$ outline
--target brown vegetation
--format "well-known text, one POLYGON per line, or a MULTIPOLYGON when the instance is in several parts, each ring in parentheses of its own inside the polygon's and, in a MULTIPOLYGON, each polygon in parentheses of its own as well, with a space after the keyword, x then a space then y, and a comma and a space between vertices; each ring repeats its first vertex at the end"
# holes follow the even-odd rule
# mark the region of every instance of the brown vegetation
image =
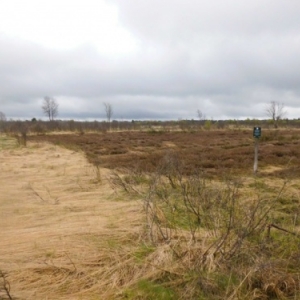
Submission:
MULTIPOLYGON (((153 131, 149 132, 138 131, 134 132, 114 132, 107 134, 86 134, 82 135, 66 134, 58 134, 31 136, 30 141, 47 141, 73 149, 82 150, 90 162, 94 164, 101 162, 101 166, 112 169, 118 169, 122 168, 133 169, 138 168, 147 172, 152 172, 156 171, 166 153, 170 151, 176 152, 180 160, 184 162, 184 174, 190 174, 195 170, 204 169, 207 174, 219 177, 230 174, 251 174, 253 169, 254 143, 251 130, 212 130, 214 131, 178 132, 153 131)), ((276 176, 300 176, 300 130, 265 130, 260 140, 259 151, 259 167, 262 171, 270 166, 277 166, 276 176)))

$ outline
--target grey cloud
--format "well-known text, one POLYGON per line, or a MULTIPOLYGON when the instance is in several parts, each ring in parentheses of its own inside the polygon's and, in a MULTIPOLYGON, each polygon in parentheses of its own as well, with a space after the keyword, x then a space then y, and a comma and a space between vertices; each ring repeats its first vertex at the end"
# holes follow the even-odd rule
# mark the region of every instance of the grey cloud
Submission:
POLYGON ((207 34, 211 36, 218 35, 242 36, 249 35, 256 35, 266 33, 274 33, 297 32, 297 26, 299 29, 299 19, 298 15, 300 8, 300 3, 297 1, 266 0, 262 1, 257 0, 249 1, 230 0, 228 1, 218 0, 212 1, 200 0, 190 0, 184 2, 180 0, 166 0, 162 1, 156 0, 147 0, 138 2, 133 0, 113 0, 112 2, 117 4, 119 8, 119 12, 122 22, 137 34, 146 39, 161 39, 167 43, 174 39, 181 41, 185 41, 191 38, 200 37, 207 34))
MULTIPOLYGON (((7 116, 22 117, 42 116, 40 108, 43 96, 48 95, 55 97, 60 104, 60 117, 71 118, 104 118, 103 102, 111 102, 115 109, 114 118, 136 119, 141 118, 160 119, 197 118, 196 109, 201 109, 207 117, 218 118, 264 117, 264 105, 271 101, 283 102, 289 108, 298 108, 300 101, 299 79, 300 75, 300 18, 300 1, 257 1, 220 0, 212 1, 146 0, 142 1, 124 0, 110 0, 119 7, 120 22, 137 38, 138 49, 133 53, 118 57, 100 55, 92 45, 86 45, 67 51, 51 50, 29 42, 0 36, 0 110, 5 112, 7 116)), ((288 117, 297 117, 295 109, 294 114, 288 117)))

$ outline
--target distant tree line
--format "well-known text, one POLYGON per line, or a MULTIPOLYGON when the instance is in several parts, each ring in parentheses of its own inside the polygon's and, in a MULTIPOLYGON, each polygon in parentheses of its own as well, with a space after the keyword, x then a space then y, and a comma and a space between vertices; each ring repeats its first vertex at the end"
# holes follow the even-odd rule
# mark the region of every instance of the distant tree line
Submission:
MULTIPOLYGON (((88 121, 62 120, 44 121, 33 118, 32 120, 23 121, 15 120, 7 120, 4 122, 0 122, 0 131, 10 134, 19 133, 24 135, 26 133, 41 134, 45 134, 48 132, 60 132, 67 131, 82 134, 93 132, 98 133, 105 133, 109 131, 145 131, 154 134, 161 132, 170 132, 174 131, 193 132, 205 130, 222 130, 227 128, 236 129, 253 129, 254 126, 260 126, 265 130, 274 128, 274 124, 269 120, 245 119, 247 120, 188 120, 166 121, 141 121, 137 120, 127 121, 121 121, 113 120, 109 123, 105 121, 88 121)), ((282 119, 280 123, 282 128, 300 128, 300 120, 296 119, 282 119)))
POLYGON ((236 128, 246 127, 261 126, 265 128, 280 127, 278 126, 300 128, 300 119, 291 120, 283 118, 287 113, 283 104, 272 101, 266 106, 265 112, 268 118, 265 120, 252 119, 240 120, 208 120, 203 112, 199 108, 197 111, 197 120, 193 120, 161 121, 142 121, 138 120, 126 121, 122 121, 112 120, 113 110, 111 103, 103 103, 106 117, 106 121, 83 122, 71 120, 67 121, 57 120, 59 106, 57 101, 54 97, 45 96, 41 107, 44 114, 48 118, 48 122, 39 120, 32 118, 31 122, 27 121, 8 121, 4 113, 0 111, 0 131, 9 132, 21 132, 24 134, 29 131, 34 133, 41 134, 51 131, 76 131, 81 133, 88 132, 105 132, 109 130, 147 130, 151 132, 164 131, 171 131, 176 130, 189 131, 218 129, 222 129, 228 126, 236 128))

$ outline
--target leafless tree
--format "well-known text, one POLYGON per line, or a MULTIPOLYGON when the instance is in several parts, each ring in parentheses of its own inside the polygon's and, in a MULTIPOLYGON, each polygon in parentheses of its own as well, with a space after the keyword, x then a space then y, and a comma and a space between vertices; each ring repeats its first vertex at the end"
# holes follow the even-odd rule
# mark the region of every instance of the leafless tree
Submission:
POLYGON ((56 116, 57 118, 58 112, 58 105, 57 101, 53 98, 46 96, 45 98, 44 96, 44 101, 42 107, 43 113, 48 117, 50 121, 53 121, 56 116))
POLYGON ((279 103, 275 101, 271 101, 266 107, 266 113, 269 118, 271 118, 275 128, 278 128, 278 124, 281 119, 285 116, 287 112, 286 113, 285 107, 283 103, 279 103))
POLYGON ((0 123, 2 121, 6 121, 6 117, 4 113, 0 111, 0 123))
POLYGON ((206 116, 205 115, 200 109, 197 110, 197 114, 199 121, 199 129, 201 129, 203 125, 205 125, 206 116))
POLYGON ((0 111, 0 132, 3 131, 4 131, 4 122, 7 120, 5 114, 4 113, 0 111))
POLYGON ((198 108, 197 113, 198 119, 201 121, 206 119, 206 117, 204 113, 199 109, 198 108))
POLYGON ((113 113, 113 111, 112 107, 110 103, 104 103, 106 116, 108 123, 110 123, 113 113))

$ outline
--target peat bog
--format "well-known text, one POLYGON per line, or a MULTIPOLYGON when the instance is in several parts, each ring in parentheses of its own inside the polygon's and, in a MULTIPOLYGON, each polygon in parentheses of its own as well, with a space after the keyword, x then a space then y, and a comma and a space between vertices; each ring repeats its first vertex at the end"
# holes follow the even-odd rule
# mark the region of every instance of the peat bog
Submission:
MULTIPOLYGON (((227 130, 195 131, 196 132, 135 131, 111 132, 98 134, 94 133, 78 134, 55 134, 31 136, 27 139, 34 141, 46 141, 69 148, 83 151, 90 162, 96 165, 111 169, 138 169, 148 172, 156 171, 164 157, 172 152, 183 163, 183 172, 187 175, 198 169, 205 171, 208 176, 219 177, 223 175, 250 175, 253 171, 254 147, 254 139, 252 135, 252 130, 247 129, 241 130, 227 130)), ((300 130, 274 129, 264 130, 259 145, 259 171, 263 170, 271 166, 277 167, 275 172, 259 172, 261 176, 287 176, 292 177, 300 175, 300 130)))

